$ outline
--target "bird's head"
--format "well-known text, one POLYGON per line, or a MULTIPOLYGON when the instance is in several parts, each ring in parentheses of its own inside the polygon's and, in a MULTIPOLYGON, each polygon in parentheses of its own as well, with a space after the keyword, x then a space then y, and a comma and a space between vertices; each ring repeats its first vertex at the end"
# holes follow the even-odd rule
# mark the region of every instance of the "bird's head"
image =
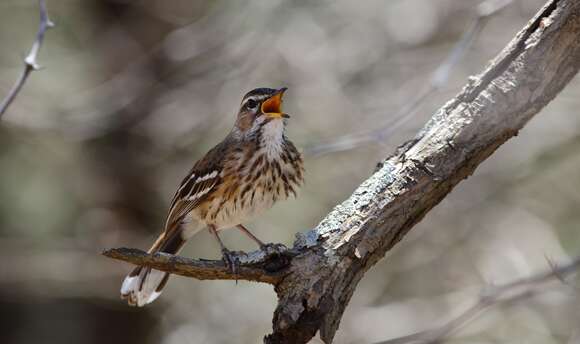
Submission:
POLYGON ((283 112, 281 108, 283 94, 288 89, 284 87, 279 89, 265 88, 257 88, 247 93, 242 100, 236 123, 236 127, 241 133, 248 134, 256 133, 270 124, 283 130, 284 124, 284 119, 291 117, 283 112))

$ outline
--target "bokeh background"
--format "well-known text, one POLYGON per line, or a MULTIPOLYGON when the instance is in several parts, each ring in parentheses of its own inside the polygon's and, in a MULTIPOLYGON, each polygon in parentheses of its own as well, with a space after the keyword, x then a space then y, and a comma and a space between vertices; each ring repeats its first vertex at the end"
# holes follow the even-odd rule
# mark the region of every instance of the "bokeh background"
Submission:
MULTIPOLYGON (((462 60, 451 70, 450 79, 401 121, 401 110, 417 95, 476 16, 478 0, 312 1, 48 0, 48 9, 57 27, 49 31, 39 59, 44 68, 33 75, 0 124, 0 342, 8 344, 51 343, 259 343, 270 328, 276 297, 270 286, 243 282, 204 282, 173 276, 160 300, 142 309, 130 308, 119 299, 119 286, 131 266, 99 256, 102 249, 123 246, 147 249, 160 230, 174 189, 194 161, 229 132, 242 95, 252 88, 289 86, 284 109, 292 115, 287 132, 297 146, 308 149, 346 135, 388 125, 383 139, 359 145, 350 150, 306 157, 307 183, 298 199, 280 203, 249 225, 264 240, 292 245, 295 233, 312 228, 335 205, 345 199, 395 147, 413 136, 436 109, 460 90, 468 76, 479 72, 544 3, 539 0, 514 1, 490 20, 462 60)), ((346 311, 335 342, 340 343, 372 343, 436 326, 466 308, 487 284, 499 284, 549 268, 549 261, 564 261, 580 253, 580 81, 578 77, 515 138, 507 143, 424 219, 391 253, 365 276, 346 311)), ((556 284, 537 297, 489 311, 456 334, 453 343, 580 343, 580 302, 577 279, 556 284)), ((17 76, 38 25, 37 2, 30 0, 1 0, 0 9, 0 97, 7 93, 17 76)), ((194 237, 182 253, 190 257, 219 258, 219 249, 206 232, 194 237)), ((228 247, 243 250, 255 249, 252 243, 234 230, 222 235, 228 247)))

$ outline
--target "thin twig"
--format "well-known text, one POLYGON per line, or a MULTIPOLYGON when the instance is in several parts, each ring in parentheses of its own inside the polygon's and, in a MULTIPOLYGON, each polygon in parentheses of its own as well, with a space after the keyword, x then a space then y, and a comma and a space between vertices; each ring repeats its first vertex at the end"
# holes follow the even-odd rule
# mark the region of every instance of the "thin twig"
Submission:
POLYGON ((151 267, 161 271, 169 272, 173 274, 204 280, 243 280, 261 282, 275 285, 283 277, 283 273, 294 254, 287 250, 280 250, 275 247, 271 252, 257 251, 249 253, 236 252, 236 258, 239 264, 235 274, 222 260, 196 260, 164 253, 158 253, 150 254, 139 249, 127 248, 120 248, 105 250, 102 254, 107 257, 128 262, 133 264, 151 267))
POLYGON ((407 344, 412 343, 416 344, 439 343, 450 335, 458 330, 482 313, 491 307, 503 304, 508 304, 537 295, 545 290, 544 285, 557 279, 561 281, 566 277, 577 272, 580 267, 580 257, 576 257, 575 259, 565 265, 557 266, 553 263, 550 264, 550 269, 544 272, 526 278, 522 278, 513 282, 497 286, 490 286, 484 289, 481 293, 478 301, 451 320, 439 327, 405 336, 380 342, 375 344, 407 344))
POLYGON ((0 119, 14 100, 22 88, 31 72, 38 70, 40 67, 37 61, 38 55, 43 42, 46 31, 55 25, 50 21, 47 10, 45 0, 39 0, 40 16, 40 21, 39 28, 37 32, 35 40, 28 55, 24 58, 24 68, 21 74, 7 96, 2 102, 0 106, 0 119))
POLYGON ((396 119, 388 121, 377 128, 359 133, 345 135, 337 138, 327 143, 318 144, 306 148, 304 152, 308 155, 316 156, 349 150, 373 142, 381 142, 393 132, 397 130, 409 121, 416 110, 422 103, 432 95, 439 91, 448 81, 452 71, 463 57, 487 23, 489 18, 511 3, 514 0, 485 0, 477 6, 477 15, 469 27, 458 40, 449 54, 445 59, 431 75, 426 86, 421 90, 408 102, 391 117, 396 119))

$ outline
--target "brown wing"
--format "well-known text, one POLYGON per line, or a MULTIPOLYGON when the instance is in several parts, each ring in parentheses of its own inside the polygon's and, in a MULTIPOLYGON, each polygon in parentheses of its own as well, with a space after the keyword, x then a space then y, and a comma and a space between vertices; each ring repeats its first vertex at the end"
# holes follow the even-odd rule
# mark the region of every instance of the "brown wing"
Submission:
POLYGON ((215 187, 219 182, 220 178, 220 170, 213 170, 210 172, 206 172, 203 174, 197 174, 193 175, 183 182, 174 197, 166 223, 166 229, 172 227, 176 223, 182 220, 185 215, 191 211, 212 192, 215 187))
POLYGON ((221 180, 221 174, 225 152, 227 145, 224 141, 208 152, 205 157, 197 162, 190 171, 188 175, 183 179, 173 198, 167 218, 165 226, 165 232, 171 231, 188 213, 194 209, 212 193, 221 180))

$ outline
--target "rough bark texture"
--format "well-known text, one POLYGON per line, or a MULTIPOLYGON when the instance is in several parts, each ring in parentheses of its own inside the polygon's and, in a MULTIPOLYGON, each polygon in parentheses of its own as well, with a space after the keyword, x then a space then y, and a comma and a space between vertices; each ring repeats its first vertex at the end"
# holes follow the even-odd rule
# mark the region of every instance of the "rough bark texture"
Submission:
POLYGON ((332 342, 343 313, 358 283, 366 272, 461 181, 471 175, 477 166, 507 140, 513 136, 552 99, 558 94, 577 72, 580 66, 580 0, 552 0, 547 4, 491 63, 483 73, 470 79, 464 89, 437 112, 416 137, 403 145, 391 156, 381 163, 381 167, 353 193, 350 198, 338 206, 313 230, 299 236, 292 249, 282 255, 285 261, 272 267, 270 254, 242 262, 238 275, 233 275, 218 262, 180 261, 178 266, 169 257, 140 253, 129 255, 118 252, 115 258, 146 265, 162 270, 200 278, 241 279, 255 280, 273 284, 280 300, 273 318, 273 333, 264 338, 264 343, 307 343, 319 330, 323 342, 332 342), (198 269, 193 272, 186 269, 198 269))

